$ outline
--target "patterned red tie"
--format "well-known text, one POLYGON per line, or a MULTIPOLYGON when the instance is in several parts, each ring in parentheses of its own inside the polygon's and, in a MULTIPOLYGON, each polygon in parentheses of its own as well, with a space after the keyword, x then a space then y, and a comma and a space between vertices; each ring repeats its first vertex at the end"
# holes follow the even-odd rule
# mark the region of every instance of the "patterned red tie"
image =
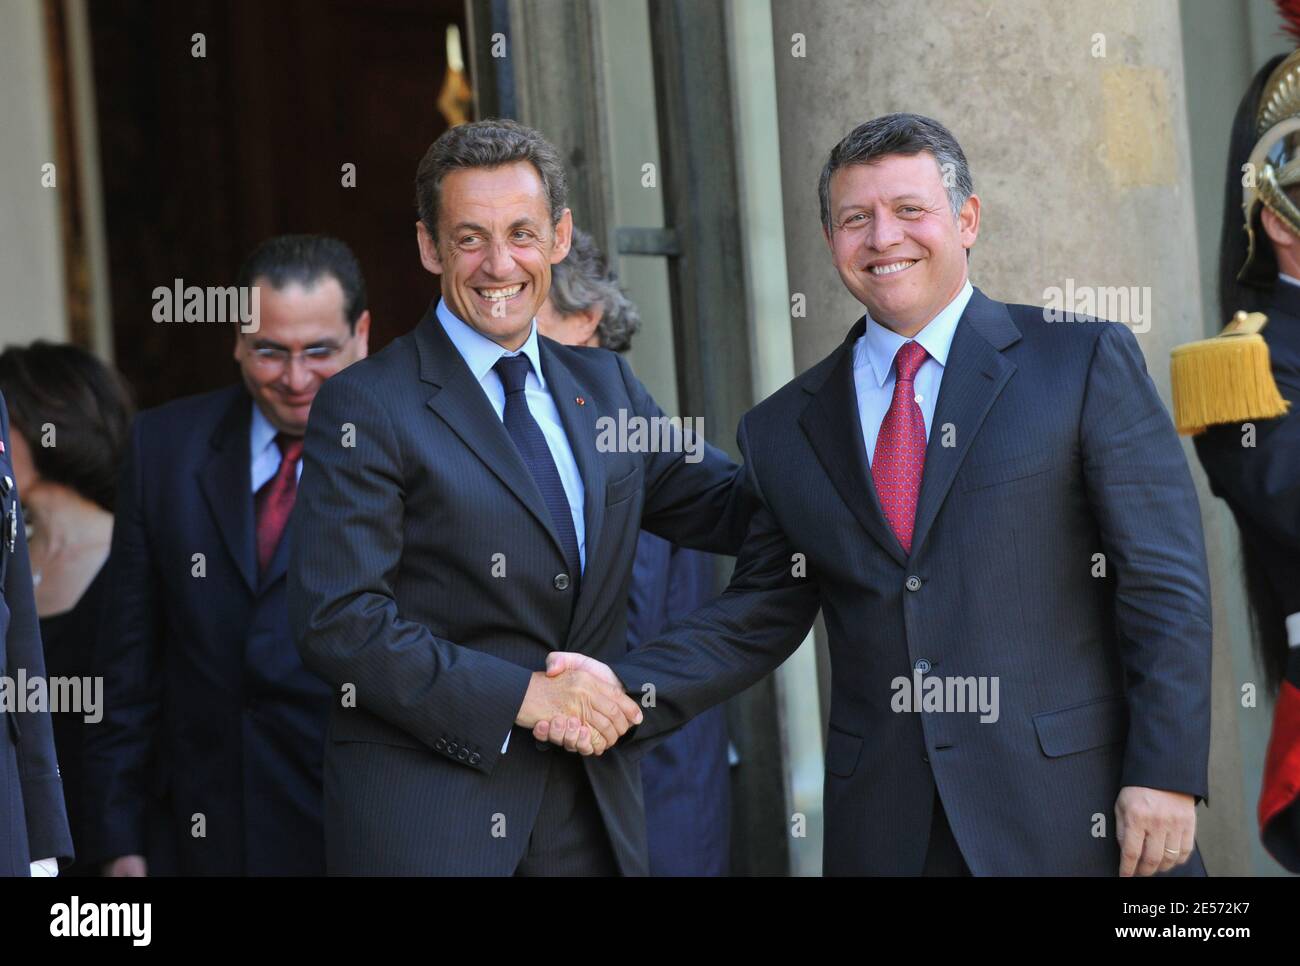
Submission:
POLYGON ((295 502, 297 478, 296 469, 303 447, 303 438, 280 433, 274 439, 281 452, 281 462, 276 474, 259 489, 255 496, 256 536, 259 573, 265 572, 284 532, 295 502))
POLYGON ((927 357, 925 349, 916 342, 907 342, 898 349, 894 362, 897 376, 890 407, 880 426, 872 464, 872 474, 884 514, 905 552, 910 554, 916 511, 926 452, 926 434, 923 414, 915 398, 914 380, 919 369, 927 357))

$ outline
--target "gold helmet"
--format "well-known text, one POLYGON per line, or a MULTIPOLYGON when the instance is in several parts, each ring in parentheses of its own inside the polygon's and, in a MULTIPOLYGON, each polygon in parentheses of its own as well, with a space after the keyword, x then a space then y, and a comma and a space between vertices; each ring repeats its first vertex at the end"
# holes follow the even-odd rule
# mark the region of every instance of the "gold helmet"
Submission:
POLYGON ((1300 209, 1285 192, 1287 188, 1300 184, 1300 49, 1288 55, 1274 70, 1264 85, 1256 114, 1255 133, 1257 140, 1243 172, 1243 211, 1248 241, 1247 257, 1238 275, 1239 280, 1248 277, 1257 252, 1256 233, 1257 219, 1263 206, 1274 212, 1293 233, 1300 236, 1300 209))

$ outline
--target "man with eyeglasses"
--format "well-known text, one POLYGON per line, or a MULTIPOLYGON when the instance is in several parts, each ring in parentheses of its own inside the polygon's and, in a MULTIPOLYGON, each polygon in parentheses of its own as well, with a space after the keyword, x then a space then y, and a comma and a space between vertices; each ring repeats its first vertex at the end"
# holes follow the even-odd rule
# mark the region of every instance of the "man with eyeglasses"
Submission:
POLYGON ((361 268, 345 243, 323 236, 291 235, 268 239, 249 256, 240 271, 238 286, 257 290, 255 317, 233 333, 241 384, 171 402, 137 416, 120 484, 109 572, 111 602, 97 645, 97 673, 104 675, 104 720, 89 727, 86 768, 94 806, 87 850, 108 875, 310 875, 324 872, 321 765, 331 691, 303 667, 289 630, 286 597, 289 522, 297 491, 303 438, 312 401, 325 380, 366 355, 370 320, 361 268))

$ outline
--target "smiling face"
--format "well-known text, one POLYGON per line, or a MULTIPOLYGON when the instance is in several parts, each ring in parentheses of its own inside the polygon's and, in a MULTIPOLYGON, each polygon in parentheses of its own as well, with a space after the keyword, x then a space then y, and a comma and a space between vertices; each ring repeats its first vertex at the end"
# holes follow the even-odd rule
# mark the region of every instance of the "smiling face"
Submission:
POLYGON ((954 219, 936 160, 928 151, 912 155, 888 155, 866 164, 853 164, 835 171, 830 180, 829 190, 831 230, 826 234, 836 269, 849 291, 866 307, 872 319, 909 338, 922 328, 957 295, 967 278, 966 250, 974 244, 978 231, 980 200, 971 195, 954 219))
POLYGON ((551 266, 562 260, 569 251, 572 228, 571 214, 566 208, 557 224, 552 225, 547 195, 537 170, 526 160, 491 168, 469 168, 452 171, 442 180, 438 209, 437 242, 430 238, 422 222, 417 227, 422 262, 429 271, 441 276, 441 293, 449 308, 468 325, 509 350, 517 350, 529 336, 532 322, 550 290, 551 266))
POLYGON ((313 398, 326 379, 367 354, 370 312, 362 312, 353 331, 346 320, 344 291, 336 278, 326 275, 305 287, 295 281, 278 290, 263 276, 253 280, 259 290, 259 327, 255 333, 237 333, 234 354, 248 390, 267 419, 280 431, 295 436, 304 435, 313 398))

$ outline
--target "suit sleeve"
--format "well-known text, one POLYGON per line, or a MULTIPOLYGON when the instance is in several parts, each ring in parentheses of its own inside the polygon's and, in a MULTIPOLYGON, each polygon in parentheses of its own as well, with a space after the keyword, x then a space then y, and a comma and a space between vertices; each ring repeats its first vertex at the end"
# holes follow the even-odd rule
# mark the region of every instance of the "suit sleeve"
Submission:
POLYGON ((636 729, 628 753, 635 758, 650 746, 644 740, 670 734, 702 711, 746 689, 782 663, 800 645, 817 614, 820 598, 814 574, 794 576, 792 545, 762 498, 742 419, 738 439, 746 461, 741 484, 754 509, 731 581, 721 596, 669 626, 659 637, 611 665, 630 695, 643 703, 644 720, 636 729), (648 694, 653 693, 653 705, 648 707, 648 694))
MULTIPOLYGON (((16 754, 30 858, 34 860, 49 857, 58 858, 64 867, 72 863, 74 853, 57 763, 50 711, 14 711, 10 724, 16 726, 16 754)), ((3 597, 9 608, 9 622, 4 642, 5 672, 13 677, 23 668, 28 679, 45 677, 45 667, 23 519, 19 515, 14 553, 9 556, 3 597)), ((0 435, 9 450, 8 415, 0 396, 0 435)), ((18 509, 18 495, 14 490, 9 503, 18 509)))
POLYGON ((94 651, 95 674, 104 680, 104 709, 102 721, 88 727, 85 742, 86 786, 90 797, 87 858, 99 862, 127 855, 146 855, 145 817, 149 798, 160 779, 158 722, 161 714, 161 651, 158 630, 158 583, 146 528, 145 416, 136 417, 118 483, 111 552, 106 565, 109 591, 94 651))
POLYGON ((399 443, 387 411, 367 387, 342 377, 327 381, 314 400, 304 447, 302 474, 294 510, 288 590, 290 623, 304 664, 333 687, 354 686, 357 704, 433 748, 440 737, 455 735, 459 744, 478 752, 478 763, 462 765, 489 773, 500 756, 503 736, 510 734, 531 678, 531 670, 435 636, 427 626, 405 619, 399 612, 394 587, 403 559, 404 477, 399 443), (343 445, 344 424, 353 426, 353 445, 343 445))
POLYGON ((1080 439, 1087 496, 1099 525, 1102 548, 1116 583, 1115 618, 1125 675, 1129 725, 1121 784, 1181 792, 1204 798, 1208 792, 1212 633, 1208 574, 1198 502, 1183 449, 1148 374, 1136 340, 1126 327, 1106 322, 1095 346, 1081 416, 1080 439))
MULTIPOLYGON (((742 481, 741 471, 725 453, 696 436, 675 429, 673 438, 682 444, 671 447, 671 451, 646 454, 645 496, 642 519, 643 528, 681 546, 716 553, 735 555, 744 539, 754 506, 742 481)), ((616 356, 635 415, 651 420, 664 418, 663 412, 621 356, 616 356)))

